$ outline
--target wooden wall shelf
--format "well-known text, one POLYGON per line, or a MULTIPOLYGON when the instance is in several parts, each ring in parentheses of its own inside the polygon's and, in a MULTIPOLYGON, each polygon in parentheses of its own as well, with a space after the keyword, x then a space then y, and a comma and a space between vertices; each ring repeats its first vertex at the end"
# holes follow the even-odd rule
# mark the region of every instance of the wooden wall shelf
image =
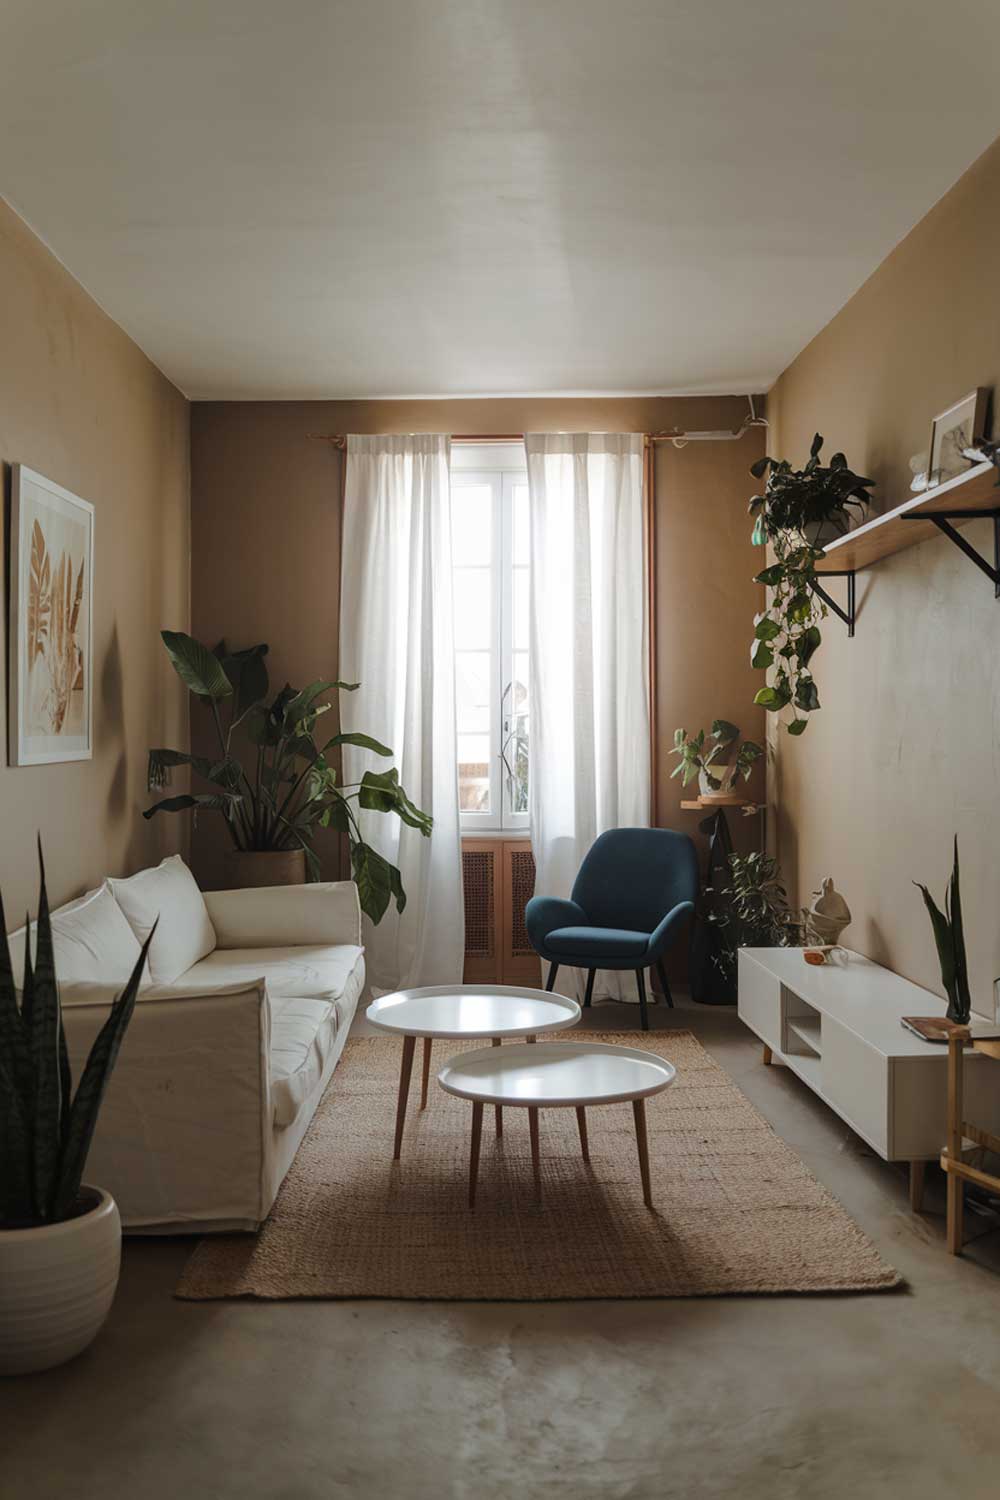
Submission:
MULTIPOLYGON (((956 511, 988 515, 1000 510, 1000 490, 995 486, 999 471, 990 463, 981 463, 954 479, 912 497, 891 511, 877 516, 826 546, 824 559, 817 564, 816 574, 842 574, 866 568, 878 561, 939 534, 940 529, 934 521, 914 518, 929 516, 935 512, 953 516, 956 511)), ((967 525, 976 515, 966 515, 955 519, 954 525, 967 525)))

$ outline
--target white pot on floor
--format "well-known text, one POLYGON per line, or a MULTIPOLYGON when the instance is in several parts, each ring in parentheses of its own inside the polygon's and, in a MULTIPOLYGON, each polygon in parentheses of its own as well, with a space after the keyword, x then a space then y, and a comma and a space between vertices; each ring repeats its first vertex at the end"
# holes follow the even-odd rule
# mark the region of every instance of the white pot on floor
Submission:
POLYGON ((121 1242, 121 1219, 112 1196, 100 1189, 83 1187, 80 1198, 90 1205, 76 1217, 62 1222, 24 1229, 0 1230, 0 1375, 15 1375, 46 1369, 71 1359, 89 1345, 105 1321, 113 1301, 119 1277, 121 1242))

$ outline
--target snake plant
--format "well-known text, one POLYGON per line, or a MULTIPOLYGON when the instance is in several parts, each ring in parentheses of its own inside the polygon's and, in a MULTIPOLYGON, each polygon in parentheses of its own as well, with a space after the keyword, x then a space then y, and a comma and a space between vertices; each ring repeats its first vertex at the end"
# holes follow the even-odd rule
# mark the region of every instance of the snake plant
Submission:
POLYGON ((148 937, 126 986, 116 1000, 94 1042, 74 1094, 62 1021, 43 863, 39 845, 40 890, 35 957, 31 960, 30 923, 27 931, 23 985, 19 1002, 8 945, 2 901, 0 897, 0 1184, 0 1230, 22 1229, 60 1222, 73 1217, 79 1201, 81 1182, 103 1097, 133 1010, 152 934, 148 937))
POLYGON ((399 869, 363 840, 355 808, 391 813, 423 836, 430 836, 433 819, 409 799, 394 767, 382 772, 366 770, 358 783, 342 784, 331 761, 344 744, 359 747, 381 757, 392 757, 393 751, 365 733, 343 731, 317 744, 318 720, 333 707, 325 696, 331 691, 356 691, 358 683, 315 681, 300 691, 286 684, 268 705, 269 679, 265 662, 267 643, 231 652, 222 641, 213 651, 185 633, 164 631, 160 634, 175 671, 192 693, 211 710, 217 748, 208 758, 160 747, 149 751, 149 785, 164 787, 171 767, 188 766, 213 789, 161 798, 142 814, 148 819, 160 812, 220 811, 234 847, 240 851, 271 852, 302 849, 311 879, 320 878, 320 861, 312 843, 317 828, 332 828, 346 835, 361 908, 377 925, 394 897, 400 913, 406 900, 399 869), (237 730, 248 745, 243 760, 238 753, 237 730))
POLYGON ((941 911, 925 885, 914 881, 922 893, 931 922, 938 954, 942 980, 948 999, 947 1018, 960 1025, 968 1025, 971 1015, 971 994, 969 984, 960 892, 957 836, 954 842, 954 857, 953 870, 945 895, 945 911, 941 911))

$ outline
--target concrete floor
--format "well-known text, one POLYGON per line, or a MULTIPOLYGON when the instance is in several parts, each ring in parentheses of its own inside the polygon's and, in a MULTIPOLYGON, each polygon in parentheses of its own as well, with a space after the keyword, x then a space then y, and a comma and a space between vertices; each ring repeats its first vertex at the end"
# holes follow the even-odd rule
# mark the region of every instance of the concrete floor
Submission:
MULTIPOLYGON (((1000 1480, 1000 1232, 986 1233, 957 1261, 944 1251, 941 1174, 930 1173, 927 1213, 910 1215, 904 1174, 876 1160, 787 1070, 760 1066, 760 1048, 730 1011, 681 1007, 672 1015, 656 1007, 655 1025, 688 1025, 909 1280, 910 1290, 894 1295, 550 1304, 286 1303, 182 1303, 170 1296, 191 1242, 128 1242, 118 1299, 108 1325, 90 1351, 63 1369, 0 1384, 0 1494, 4 1500, 140 1497, 144 1500, 307 1500, 368 1496, 382 1500, 489 1500, 495 1497, 633 1500, 782 1497, 996 1500, 1000 1480)), ((635 1009, 601 1004, 587 1021, 602 1028, 635 1024, 635 1009)))

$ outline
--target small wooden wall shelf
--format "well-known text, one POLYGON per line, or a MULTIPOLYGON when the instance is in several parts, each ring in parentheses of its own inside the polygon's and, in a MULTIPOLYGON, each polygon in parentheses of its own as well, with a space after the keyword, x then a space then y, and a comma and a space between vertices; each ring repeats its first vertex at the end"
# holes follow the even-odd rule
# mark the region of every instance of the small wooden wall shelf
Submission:
POLYGON ((981 463, 954 479, 915 495, 891 511, 876 517, 825 546, 825 557, 816 566, 817 574, 843 574, 866 568, 878 561, 939 534, 940 527, 928 517, 935 512, 953 516, 956 525, 966 525, 980 512, 987 516, 1000 510, 1000 490, 995 486, 999 471, 990 463, 981 463), (976 513, 956 517, 955 512, 976 513))

